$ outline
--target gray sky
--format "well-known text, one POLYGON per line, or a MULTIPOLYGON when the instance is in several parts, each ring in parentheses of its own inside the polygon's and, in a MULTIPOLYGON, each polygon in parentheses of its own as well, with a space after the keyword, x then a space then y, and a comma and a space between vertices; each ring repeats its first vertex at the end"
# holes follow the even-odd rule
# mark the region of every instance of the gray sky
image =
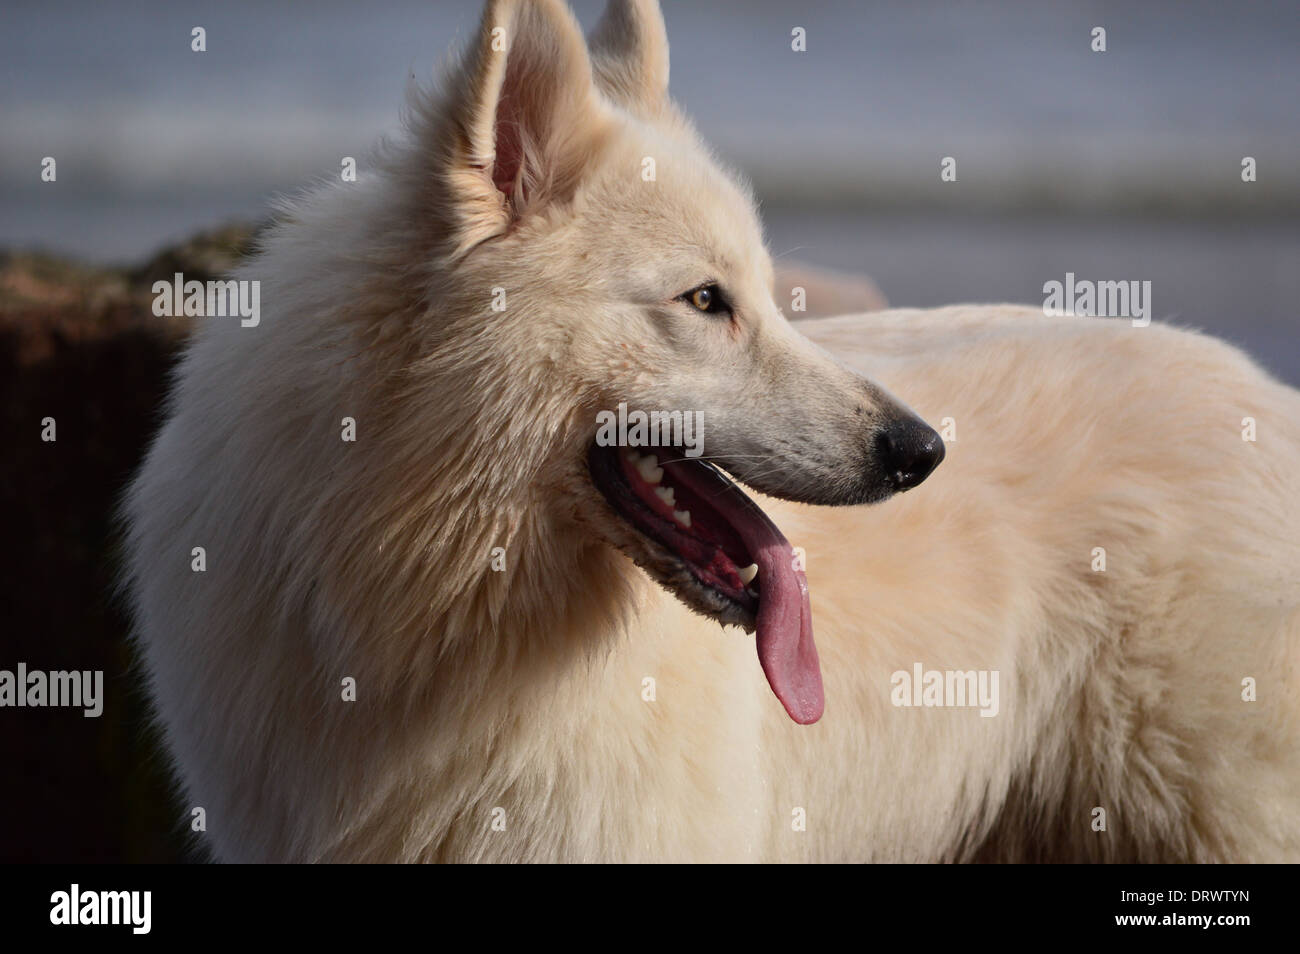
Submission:
MULTIPOLYGON (((672 90, 723 155, 753 178, 767 202, 812 210, 818 207, 1127 210, 1170 206, 1215 214, 1300 208, 1300 6, 1294 2, 1232 3, 1157 0, 1120 4, 1036 0, 1008 3, 859 2, 852 0, 664 0, 672 47, 672 90), (1236 170, 1244 154, 1258 157, 1262 181, 1243 192, 1236 170), (938 161, 947 154, 958 158, 960 187, 940 191, 938 161), (1106 54, 1088 49, 1095 24, 1108 29, 1106 54), (790 51, 791 27, 807 29, 807 53, 790 51)), ((360 4, 352 2, 18 2, 7 0, 0 30, 0 244, 38 244, 95 257, 124 260, 230 215, 259 215, 269 194, 296 189, 315 175, 336 175, 341 155, 361 156, 381 133, 394 131, 408 76, 425 79, 477 22, 479 0, 407 0, 360 4), (60 162, 56 189, 39 182, 39 160, 49 154, 60 162), (207 29, 208 52, 190 51, 190 28, 207 29)), ((574 6, 588 27, 598 15, 602 0, 579 0, 574 6)))

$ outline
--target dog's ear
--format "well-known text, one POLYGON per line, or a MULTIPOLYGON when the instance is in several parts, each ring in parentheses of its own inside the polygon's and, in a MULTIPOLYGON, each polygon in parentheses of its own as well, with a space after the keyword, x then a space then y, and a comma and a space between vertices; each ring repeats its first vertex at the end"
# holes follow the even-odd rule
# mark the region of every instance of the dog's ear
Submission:
POLYGON ((658 0, 610 0, 601 20, 593 31, 589 42, 596 78, 602 90, 614 100, 634 112, 653 115, 666 103, 669 83, 669 42, 658 0))
POLYGON ((451 85, 438 153, 446 188, 445 201, 452 206, 457 243, 462 250, 508 230, 514 221, 548 201, 570 196, 600 136, 600 108, 582 30, 562 0, 489 0, 477 35, 451 85))

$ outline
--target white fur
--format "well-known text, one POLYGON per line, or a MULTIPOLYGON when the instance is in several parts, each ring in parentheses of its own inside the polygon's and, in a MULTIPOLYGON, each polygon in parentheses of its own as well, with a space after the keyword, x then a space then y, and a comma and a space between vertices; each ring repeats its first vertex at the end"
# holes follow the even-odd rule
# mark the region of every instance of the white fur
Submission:
POLYGON ((490 3, 483 30, 502 22, 533 63, 554 64, 531 88, 552 91, 523 106, 528 141, 515 202, 491 187, 493 103, 506 74, 477 45, 440 94, 416 100, 409 137, 358 183, 323 187, 293 206, 239 278, 262 280, 263 321, 256 330, 206 318, 178 371, 168 417, 128 497, 131 590, 156 707, 189 802, 208 811, 205 843, 219 860, 1296 860, 1300 855, 1297 664, 1300 654, 1300 398, 1230 347, 1193 333, 997 306, 890 312, 801 322, 797 335, 771 303, 771 269, 751 207, 665 98, 667 47, 653 2, 617 3, 593 41, 596 83, 571 16, 555 2, 490 3), (917 490, 874 507, 823 508, 758 498, 795 545, 805 547, 828 708, 816 726, 794 726, 764 684, 751 637, 691 612, 618 550, 639 554, 592 489, 581 462, 599 408, 628 393, 654 406, 703 407, 730 432, 767 431, 837 452, 856 385, 845 365, 903 397, 930 423, 957 422, 946 462, 917 490), (1001 713, 892 707, 889 675, 918 661, 928 668, 1000 670, 1001 713), (736 289, 738 320, 727 332, 660 300, 710 270, 736 289), (657 156, 658 183, 639 179, 642 156, 657 156), (340 441, 342 417, 357 419, 358 442, 340 441), (207 572, 190 570, 191 547, 207 548, 207 572), (1259 701, 1241 701, 1242 678, 1258 680, 1259 701), (498 285, 510 296, 505 314, 487 307, 498 285), (1258 441, 1241 440, 1242 417, 1258 420, 1258 441), (490 569, 492 548, 506 548, 507 572, 490 569), (341 700, 341 679, 356 678, 357 702, 341 700), (1107 549, 1107 571, 1091 570, 1093 547, 1107 549), (1108 831, 1092 830, 1094 806, 1107 809, 1108 831), (643 678, 655 679, 656 701, 642 700, 643 678))

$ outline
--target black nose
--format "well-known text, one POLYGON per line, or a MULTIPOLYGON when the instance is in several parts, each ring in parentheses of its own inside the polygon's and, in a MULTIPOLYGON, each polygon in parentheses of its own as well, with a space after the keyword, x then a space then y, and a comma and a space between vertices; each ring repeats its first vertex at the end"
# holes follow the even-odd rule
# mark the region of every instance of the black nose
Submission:
POLYGON ((896 491, 904 491, 917 486, 933 471, 944 458, 945 447, 938 433, 919 420, 901 420, 888 424, 877 434, 876 443, 882 469, 896 491))

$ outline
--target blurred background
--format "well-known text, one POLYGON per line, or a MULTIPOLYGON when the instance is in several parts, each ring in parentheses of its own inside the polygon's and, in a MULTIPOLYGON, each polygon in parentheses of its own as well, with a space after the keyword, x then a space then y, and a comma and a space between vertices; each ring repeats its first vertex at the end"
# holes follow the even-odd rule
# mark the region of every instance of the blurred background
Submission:
MULTIPOLYGON (((0 18, 0 373, 8 437, 0 491, 9 544, 0 551, 0 589, 8 602, 0 668, 105 668, 109 697, 104 717, 91 721, 74 711, 0 710, 0 756, 11 782, 0 795, 0 860, 171 860, 189 856, 133 677, 121 608, 110 596, 115 565, 111 509, 152 428, 179 337, 174 325, 148 316, 148 283, 179 269, 198 279, 218 274, 244 251, 271 198, 339 172, 342 156, 356 156, 361 176, 376 138, 399 131, 399 110, 410 79, 427 82, 478 22, 479 0, 290 3, 67 0, 58 4, 6 1, 0 18), (40 443, 38 421, 48 414, 60 421, 57 444, 40 443), (41 159, 56 157, 57 182, 41 182, 41 159), (207 52, 190 51, 192 27, 205 27, 207 52)), ((871 277, 893 306, 932 306, 964 301, 1041 303, 1049 279, 1151 280, 1154 317, 1208 330, 1243 346, 1278 376, 1300 385, 1300 3, 1184 0, 933 3, 920 0, 663 0, 672 48, 672 92, 721 156, 753 180, 776 257, 871 277), (956 158, 957 181, 940 182, 940 160, 956 158), (1257 159, 1257 182, 1241 181, 1242 157, 1257 159), (1091 29, 1105 27, 1107 52, 1091 51, 1091 29), (806 29, 807 52, 791 51, 792 28, 806 29)), ((585 27, 594 24, 604 0, 575 0, 585 27)))

